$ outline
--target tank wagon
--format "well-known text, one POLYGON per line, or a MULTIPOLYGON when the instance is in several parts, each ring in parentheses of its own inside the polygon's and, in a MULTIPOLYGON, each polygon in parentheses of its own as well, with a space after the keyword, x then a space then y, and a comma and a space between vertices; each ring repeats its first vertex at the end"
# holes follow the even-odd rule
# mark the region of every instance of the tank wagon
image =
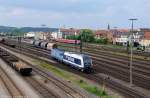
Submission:
POLYGON ((75 68, 84 72, 90 72, 92 68, 92 60, 88 55, 82 54, 78 54, 71 52, 65 52, 64 50, 58 49, 52 49, 51 52, 51 57, 59 61, 59 62, 63 62, 64 63, 71 66, 71 67, 75 68))
POLYGON ((49 50, 57 48, 57 44, 55 43, 48 43, 46 47, 47 50, 49 50))
POLYGON ((57 44, 56 43, 52 43, 44 41, 36 40, 38 41, 34 41, 33 44, 33 46, 44 49, 50 50, 54 48, 57 48, 57 44))
POLYGON ((39 41, 34 41, 33 44, 35 47, 39 48, 42 42, 43 41, 41 41, 37 40, 39 41))
POLYGON ((48 42, 41 42, 41 43, 40 47, 44 49, 48 48, 47 47, 48 42))
POLYGON ((32 71, 32 68, 27 65, 19 60, 19 59, 13 56, 9 53, 1 49, 0 50, 0 58, 1 58, 9 65, 18 72, 22 74, 23 75, 30 75, 32 71))

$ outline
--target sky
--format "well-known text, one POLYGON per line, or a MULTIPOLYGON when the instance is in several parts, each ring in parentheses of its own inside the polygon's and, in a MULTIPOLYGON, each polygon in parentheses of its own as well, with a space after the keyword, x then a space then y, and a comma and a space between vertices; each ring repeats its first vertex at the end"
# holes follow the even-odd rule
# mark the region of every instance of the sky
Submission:
POLYGON ((48 26, 46 27, 56 27, 77 28, 92 28, 97 29, 106 28, 109 23, 111 28, 117 27, 118 28, 130 28, 131 26, 131 22, 127 19, 132 18, 138 18, 138 21, 135 22, 134 25, 135 28, 148 27, 146 28, 150 27, 150 1, 148 0, 0 0, 0 25, 7 26, 15 26, 19 27, 30 26, 36 27, 37 25, 38 27, 44 24, 48 26))

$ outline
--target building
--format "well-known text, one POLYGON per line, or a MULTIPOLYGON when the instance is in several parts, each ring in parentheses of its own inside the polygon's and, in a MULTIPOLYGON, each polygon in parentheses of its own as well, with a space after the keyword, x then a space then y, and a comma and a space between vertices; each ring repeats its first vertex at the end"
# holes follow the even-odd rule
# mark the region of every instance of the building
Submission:
POLYGON ((102 38, 107 38, 107 35, 109 31, 107 30, 98 30, 94 31, 95 33, 95 38, 99 39, 102 38))
MULTIPOLYGON (((125 45, 126 46, 128 41, 129 43, 131 40, 131 32, 117 32, 114 36, 114 38, 113 43, 116 44, 125 45)), ((133 42, 136 43, 140 43, 141 40, 144 34, 144 32, 141 32, 137 31, 133 33, 133 42)))
POLYGON ((150 47, 150 32, 144 32, 144 35, 140 41, 140 44, 141 46, 150 47))
POLYGON ((150 32, 150 28, 139 28, 138 31, 145 32, 150 32))
POLYGON ((52 39, 62 39, 63 37, 63 32, 60 31, 60 28, 58 31, 52 32, 51 33, 52 39))
POLYGON ((113 32, 113 38, 114 36, 113 40, 113 44, 121 45, 126 46, 129 40, 130 34, 129 32, 124 32, 116 31, 118 32, 113 32))
POLYGON ((32 37, 36 40, 49 40, 57 38, 61 38, 61 37, 59 33, 59 29, 57 28, 37 28, 25 27, 27 28, 24 28, 23 27, 22 32, 28 32, 24 35, 27 37, 32 37))
POLYGON ((43 32, 35 32, 34 31, 35 35, 34 39, 37 40, 46 40, 47 38, 46 34, 47 36, 47 33, 43 32))
POLYGON ((126 45, 129 40, 129 34, 130 36, 129 31, 130 33, 129 29, 112 29, 108 30, 99 30, 95 31, 95 38, 99 39, 100 38, 107 38, 109 43, 117 44, 126 45))
POLYGON ((35 32, 29 32, 25 34, 24 37, 29 38, 34 38, 35 36, 35 32))
POLYGON ((78 35, 80 34, 80 29, 69 28, 71 29, 60 28, 60 34, 62 34, 62 38, 67 38, 67 36, 78 35))
POLYGON ((99 39, 102 38, 107 38, 109 43, 112 43, 113 41, 113 33, 109 30, 96 30, 95 33, 95 38, 99 39))

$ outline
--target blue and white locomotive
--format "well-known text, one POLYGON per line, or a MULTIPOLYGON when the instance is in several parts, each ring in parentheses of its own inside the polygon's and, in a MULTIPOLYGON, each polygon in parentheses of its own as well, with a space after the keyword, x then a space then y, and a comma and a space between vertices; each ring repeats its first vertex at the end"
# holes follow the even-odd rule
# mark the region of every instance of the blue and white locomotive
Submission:
POLYGON ((51 49, 51 57, 52 57, 58 60, 59 61, 64 63, 70 65, 70 66, 85 72, 89 72, 91 70, 92 66, 92 62, 91 58, 87 55, 83 54, 78 54, 71 52, 65 52, 64 50, 58 49, 51 49))

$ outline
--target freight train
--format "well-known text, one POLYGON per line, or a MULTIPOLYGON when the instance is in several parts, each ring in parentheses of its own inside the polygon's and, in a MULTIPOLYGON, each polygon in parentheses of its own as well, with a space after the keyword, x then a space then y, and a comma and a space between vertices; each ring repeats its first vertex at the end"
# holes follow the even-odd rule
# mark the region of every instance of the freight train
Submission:
POLYGON ((71 66, 73 68, 75 68, 83 72, 91 72, 92 70, 92 59, 87 55, 83 54, 79 54, 71 52, 67 52, 61 49, 51 49, 51 57, 59 61, 60 62, 64 63, 71 66))
POLYGON ((18 72, 22 74, 23 75, 30 75, 32 71, 32 68, 21 61, 17 58, 11 55, 11 54, 0 48, 0 58, 1 58, 9 65, 18 72))
POLYGON ((54 43, 50 43, 43 41, 35 41, 34 40, 33 45, 38 48, 48 49, 46 50, 51 50, 50 56, 55 59, 62 63, 64 63, 71 66, 71 67, 75 68, 84 72, 88 72, 92 71, 92 59, 87 55, 83 54, 79 54, 71 52, 68 52, 61 49, 58 49, 56 44, 54 43))
POLYGON ((35 47, 45 49, 50 50, 54 48, 57 48, 57 44, 56 43, 52 43, 44 41, 38 40, 34 40, 36 41, 32 41, 34 42, 32 43, 35 47))
POLYGON ((35 47, 38 48, 40 48, 48 50, 52 53, 50 53, 50 57, 51 57, 57 60, 62 63, 64 63, 71 66, 72 67, 84 72, 91 72, 92 70, 92 60, 88 55, 75 53, 71 52, 63 51, 65 50, 59 49, 58 50, 57 45, 56 43, 52 43, 44 41, 39 40, 35 40, 31 43, 29 44, 31 44, 35 47))

